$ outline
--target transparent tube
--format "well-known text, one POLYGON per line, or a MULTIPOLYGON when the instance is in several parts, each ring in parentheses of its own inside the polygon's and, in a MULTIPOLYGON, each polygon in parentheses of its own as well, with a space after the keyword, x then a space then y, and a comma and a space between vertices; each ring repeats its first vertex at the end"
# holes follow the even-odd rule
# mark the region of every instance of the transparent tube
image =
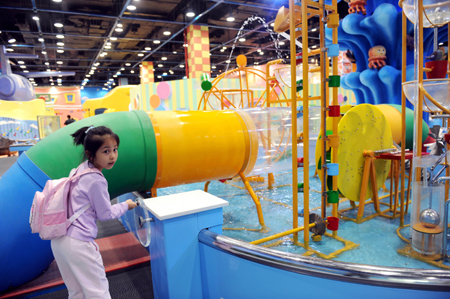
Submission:
MULTIPOLYGON (((249 132, 249 136, 253 136, 250 140, 251 144, 250 149, 257 152, 250 153, 250 160, 256 160, 251 171, 248 169, 245 171, 249 176, 284 171, 292 169, 292 135, 291 108, 287 107, 280 108, 260 109, 240 109, 235 111, 241 115, 245 123, 249 132)), ((316 141, 320 128, 320 107, 310 107, 310 139, 316 141)), ((303 131, 303 124, 301 111, 295 116, 299 118, 297 131, 299 133, 303 131)), ((310 161, 313 161, 315 146, 315 141, 310 147, 310 161)), ((303 149, 301 142, 298 147, 298 157, 303 157, 303 149)))
POLYGON ((277 172, 287 170, 292 168, 292 143, 291 112, 290 108, 272 108, 268 109, 240 109, 235 111, 241 116, 245 123, 249 132, 251 145, 250 149, 255 152, 250 153, 251 160, 256 160, 252 169, 248 175, 250 176, 254 175, 277 172))
MULTIPOLYGON (((427 28, 437 26, 441 26, 449 22, 450 22, 450 1, 436 0, 423 0, 423 5, 424 9, 423 16, 423 27, 427 28)), ((403 9, 407 18, 415 25, 417 19, 415 14, 414 5, 415 0, 406 0, 403 4, 403 9)))

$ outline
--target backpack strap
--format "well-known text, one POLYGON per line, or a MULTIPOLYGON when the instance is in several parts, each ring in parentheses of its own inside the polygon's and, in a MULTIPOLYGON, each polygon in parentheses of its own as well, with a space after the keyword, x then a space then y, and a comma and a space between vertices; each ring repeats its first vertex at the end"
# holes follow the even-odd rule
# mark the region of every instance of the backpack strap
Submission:
POLYGON ((75 213, 67 220, 66 225, 67 228, 80 216, 91 206, 89 202, 75 213))
MULTIPOLYGON (((103 176, 102 172, 98 169, 96 167, 90 168, 88 167, 80 173, 76 173, 78 172, 78 167, 75 172, 71 177, 70 175, 68 182, 66 183, 69 187, 71 182, 71 181, 75 180, 75 179, 80 177, 83 175, 90 173, 97 173, 103 176)), ((69 218, 66 222, 66 226, 67 228, 80 216, 92 205, 88 203, 80 209, 69 218)))

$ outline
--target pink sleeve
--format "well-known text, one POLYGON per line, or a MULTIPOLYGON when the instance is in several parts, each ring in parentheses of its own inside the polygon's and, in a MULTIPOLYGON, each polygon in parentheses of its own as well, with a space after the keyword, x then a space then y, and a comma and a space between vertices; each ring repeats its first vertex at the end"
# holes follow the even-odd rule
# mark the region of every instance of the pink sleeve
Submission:
POLYGON ((126 202, 120 203, 111 206, 109 192, 108 194, 106 181, 99 181, 92 184, 88 192, 88 196, 92 207, 96 213, 97 217, 100 221, 104 221, 113 219, 117 219, 126 213, 128 206, 126 202))

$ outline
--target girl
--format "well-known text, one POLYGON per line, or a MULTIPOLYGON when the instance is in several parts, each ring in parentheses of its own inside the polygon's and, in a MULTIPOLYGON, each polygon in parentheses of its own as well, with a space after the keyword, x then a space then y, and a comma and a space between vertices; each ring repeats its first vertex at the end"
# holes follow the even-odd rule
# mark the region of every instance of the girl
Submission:
POLYGON ((71 135, 76 145, 84 145, 84 160, 77 169, 72 170, 70 175, 88 168, 96 168, 100 171, 86 174, 73 181, 70 187, 68 211, 70 216, 89 203, 90 207, 80 216, 76 219, 68 229, 66 236, 51 240, 51 247, 58 266, 69 293, 69 298, 110 298, 108 282, 98 246, 94 240, 98 231, 96 224, 97 219, 101 221, 120 218, 127 210, 135 209, 136 205, 131 199, 119 204, 111 206, 107 182, 101 173, 103 169, 111 169, 114 165, 118 156, 119 137, 108 128, 103 126, 81 128, 71 135))

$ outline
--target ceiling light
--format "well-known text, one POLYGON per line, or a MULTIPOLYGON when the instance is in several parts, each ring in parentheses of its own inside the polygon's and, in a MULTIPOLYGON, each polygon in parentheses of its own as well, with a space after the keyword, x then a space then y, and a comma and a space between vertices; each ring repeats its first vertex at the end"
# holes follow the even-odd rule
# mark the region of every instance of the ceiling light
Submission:
POLYGON ((44 55, 46 55, 48 53, 45 51, 40 52, 44 55))
POLYGON ((181 66, 180 64, 180 68, 184 68, 184 67, 183 63, 181 66))
POLYGON ((174 51, 173 50, 173 54, 176 54, 178 52, 174 51))
POLYGON ((175 73, 171 70, 169 70, 170 75, 171 74, 173 74, 175 73))
POLYGON ((160 44, 160 41, 158 40, 154 40, 153 43, 156 44, 160 44))
POLYGON ((163 77, 159 76, 157 76, 158 79, 159 77, 159 79, 163 77))
POLYGON ((102 52, 102 55, 107 55, 107 52, 102 52))
POLYGON ((60 49, 59 50, 58 48, 57 53, 64 53, 64 50, 60 49))
POLYGON ((131 64, 129 63, 125 63, 125 66, 131 66, 131 64))
POLYGON ((114 78, 118 77, 116 76, 118 75, 113 75, 114 78))
POLYGON ((438 44, 441 45, 439 46, 443 45, 443 42, 442 42, 438 44))
POLYGON ((64 45, 64 43, 62 42, 57 42, 57 46, 63 47, 64 45))
POLYGON ((42 38, 38 38, 39 43, 40 42, 44 42, 44 39, 42 38))
POLYGON ((88 77, 88 78, 92 76, 88 74, 85 76, 88 77))
POLYGON ((222 49, 226 50, 228 48, 225 46, 223 46, 222 49))
POLYGON ((39 17, 37 16, 33 16, 32 19, 36 21, 40 20, 39 19, 39 17))
POLYGON ((235 21, 235 18, 231 16, 226 19, 228 22, 232 22, 235 21))
POLYGON ((27 70, 22 71, 25 73, 29 73, 29 71, 27 70))
POLYGON ((45 65, 49 65, 49 62, 45 62, 45 65))
POLYGON ((62 84, 60 83, 58 83, 58 86, 62 86, 62 84))
POLYGON ((121 70, 125 70, 126 69, 122 67, 121 70))
POLYGON ((209 53, 209 57, 210 56, 213 54, 209 53))
POLYGON ((254 62, 255 66, 256 65, 260 64, 258 62, 254 62))
POLYGON ((16 39, 12 38, 13 39, 9 39, 8 42, 9 43, 15 43, 16 41, 16 39))
POLYGON ((123 27, 122 23, 119 22, 117 25, 117 27, 122 28, 123 27))
POLYGON ((54 2, 62 2, 62 0, 51 0, 54 2))
POLYGON ((195 14, 192 10, 188 10, 188 12, 186 14, 187 17, 194 17, 195 15, 195 14))
POLYGON ((221 48, 220 52, 224 52, 226 50, 222 49, 221 48))
POLYGON ((247 40, 244 38, 239 38, 240 43, 241 42, 245 42, 247 40))
POLYGON ((167 30, 166 29, 163 33, 163 35, 167 35, 165 36, 171 35, 171 32, 167 30))
POLYGON ((310 48, 316 48, 317 46, 318 45, 314 45, 310 48))
POLYGON ((18 61, 18 64, 25 64, 24 61, 18 61))
POLYGON ((158 64, 158 67, 163 67, 163 64, 158 64))
POLYGON ((263 55, 265 53, 261 51, 261 52, 258 53, 261 55, 263 55))
POLYGON ((284 41, 280 41, 279 44, 280 45, 285 45, 285 42, 284 41))
POLYGON ((318 28, 315 28, 311 29, 311 32, 315 32, 317 29, 318 28))
POLYGON ((110 78, 109 81, 114 81, 114 79, 110 78))
POLYGON ((117 37, 110 37, 110 40, 114 41, 117 40, 117 37))
POLYGON ((96 70, 97 68, 96 67, 92 67, 91 70, 96 70))
POLYGON ((116 75, 121 75, 121 72, 117 72, 116 75))
POLYGON ((107 45, 106 47, 105 45, 105 49, 111 49, 111 46, 107 45))
POLYGON ((167 60, 167 57, 161 57, 161 60, 167 60))
POLYGON ((151 47, 145 47, 146 52, 147 51, 150 51, 151 49, 151 47))
POLYGON ((63 39, 64 39, 64 35, 56 35, 56 38, 63 39))
POLYGON ((137 55, 141 57, 145 55, 143 53, 139 53, 139 54, 137 55))
POLYGON ((184 45, 183 43, 183 47, 188 47, 188 44, 185 43, 184 45))
POLYGON ((128 5, 127 8, 127 9, 131 11, 136 10, 136 6, 132 5, 128 5))
POLYGON ((228 64, 232 61, 229 60, 224 61, 228 64))
POLYGON ((45 71, 50 72, 51 72, 51 69, 48 69, 45 71))
POLYGON ((216 69, 216 65, 215 67, 214 65, 210 68, 215 69, 216 69))
POLYGON ((11 48, 7 48, 6 51, 11 52, 15 50, 11 48))
POLYGON ((95 66, 99 66, 100 64, 100 62, 98 62, 93 65, 95 66))
POLYGON ((261 52, 261 49, 259 48, 258 47, 257 52, 261 52))
POLYGON ((55 25, 54 26, 58 28, 64 27, 63 26, 63 24, 58 22, 53 24, 55 25))
POLYGON ((26 66, 25 65, 21 65, 20 68, 26 68, 26 66))
POLYGON ((274 27, 274 23, 271 23, 270 26, 273 27, 274 27))
POLYGON ((134 70, 131 70, 130 73, 134 73, 134 70))
POLYGON ((118 27, 114 29, 116 30, 114 31, 118 32, 122 32, 124 30, 122 28, 118 27))
POLYGON ((57 64, 63 64, 63 61, 57 61, 57 64))

